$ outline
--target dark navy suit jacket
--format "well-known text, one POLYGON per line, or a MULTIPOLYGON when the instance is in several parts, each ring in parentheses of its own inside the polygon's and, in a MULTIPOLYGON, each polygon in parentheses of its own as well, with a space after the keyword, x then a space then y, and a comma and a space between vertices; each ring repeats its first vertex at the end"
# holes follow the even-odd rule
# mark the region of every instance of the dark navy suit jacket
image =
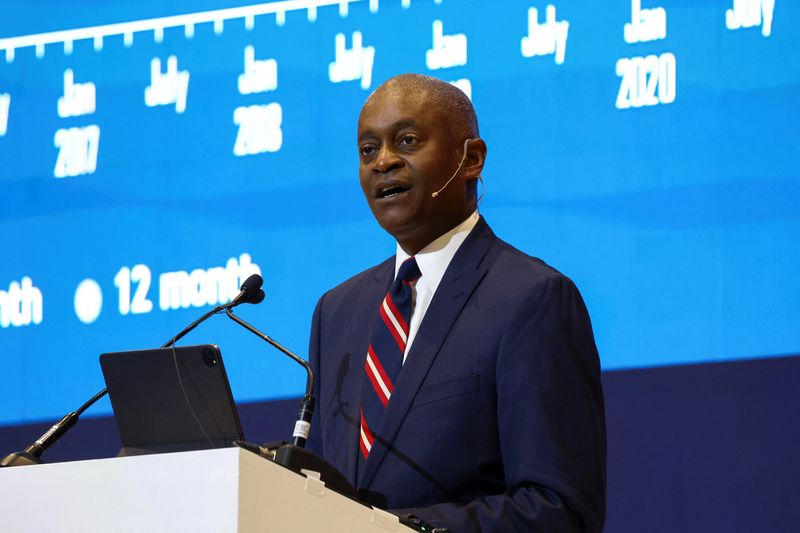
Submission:
POLYGON ((313 317, 310 358, 315 373, 317 406, 307 446, 333 464, 358 488, 359 496, 369 503, 401 513, 410 511, 435 525, 449 526, 452 532, 489 531, 601 531, 604 522, 606 472, 605 426, 599 362, 588 314, 578 290, 569 278, 498 239, 482 218, 452 260, 432 300, 401 371, 366 465, 358 472, 360 399, 367 348, 379 305, 394 277, 394 257, 356 276, 322 296, 313 317))

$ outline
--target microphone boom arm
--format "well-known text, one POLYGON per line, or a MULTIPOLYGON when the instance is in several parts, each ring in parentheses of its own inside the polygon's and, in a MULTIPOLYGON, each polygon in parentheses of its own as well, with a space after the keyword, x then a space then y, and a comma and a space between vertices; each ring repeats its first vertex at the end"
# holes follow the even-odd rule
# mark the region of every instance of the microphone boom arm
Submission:
POLYGON ((306 442, 310 428, 310 424, 314 407, 314 379, 313 372, 309 363, 305 360, 298 356, 282 345, 237 316, 232 311, 232 307, 225 310, 228 317, 249 331, 291 358, 305 369, 307 378, 306 381, 306 389, 299 413, 298 419, 295 425, 292 444, 302 448, 306 442))

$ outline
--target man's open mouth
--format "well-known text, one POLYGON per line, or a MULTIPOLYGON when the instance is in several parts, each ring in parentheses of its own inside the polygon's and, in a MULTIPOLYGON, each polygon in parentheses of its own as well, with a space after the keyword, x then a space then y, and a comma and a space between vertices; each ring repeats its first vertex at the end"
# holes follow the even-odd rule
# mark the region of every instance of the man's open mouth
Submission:
POLYGON ((394 197, 404 193, 411 189, 409 187, 401 185, 390 185, 379 189, 375 197, 379 199, 394 197))

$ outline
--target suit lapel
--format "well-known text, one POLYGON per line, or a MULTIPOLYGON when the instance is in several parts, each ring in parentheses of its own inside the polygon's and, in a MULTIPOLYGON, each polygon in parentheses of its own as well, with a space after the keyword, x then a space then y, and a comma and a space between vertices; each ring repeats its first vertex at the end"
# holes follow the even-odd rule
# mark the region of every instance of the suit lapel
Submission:
MULTIPOLYGON (((363 472, 359 473, 359 489, 368 489, 380 465, 388 452, 413 402, 414 398, 452 327, 470 296, 486 272, 488 267, 481 266, 481 261, 496 239, 482 217, 464 242, 452 260, 430 304, 399 376, 391 399, 383 415, 377 433, 380 437, 373 446, 363 472)), ((357 439, 354 449, 358 449, 357 439)))

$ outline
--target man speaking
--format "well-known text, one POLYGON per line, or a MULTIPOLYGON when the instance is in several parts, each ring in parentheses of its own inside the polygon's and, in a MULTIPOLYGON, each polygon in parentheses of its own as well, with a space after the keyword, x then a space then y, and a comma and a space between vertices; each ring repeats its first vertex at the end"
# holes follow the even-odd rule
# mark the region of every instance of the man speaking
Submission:
POLYGON ((605 426, 599 362, 588 313, 573 282, 538 259, 532 258, 497 238, 477 210, 477 185, 487 153, 470 100, 457 88, 428 76, 402 75, 386 81, 366 100, 357 123, 361 186, 377 222, 397 240, 397 255, 328 291, 318 302, 313 319, 309 356, 315 373, 317 406, 308 447, 336 466, 354 485, 363 501, 399 513, 413 513, 435 526, 449 527, 452 532, 601 531, 605 512, 605 426))

